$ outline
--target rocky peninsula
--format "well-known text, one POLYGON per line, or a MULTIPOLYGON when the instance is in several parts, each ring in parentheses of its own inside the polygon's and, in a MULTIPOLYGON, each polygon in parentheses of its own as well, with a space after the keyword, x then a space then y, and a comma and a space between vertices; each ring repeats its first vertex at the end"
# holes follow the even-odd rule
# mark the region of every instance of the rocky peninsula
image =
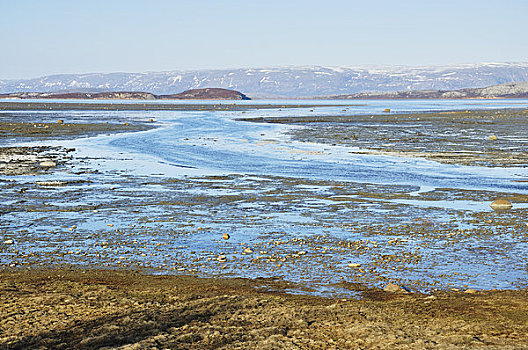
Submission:
POLYGON ((158 95, 148 92, 126 91, 94 92, 21 92, 4 94, 0 94, 0 98, 7 99, 77 99, 100 100, 250 100, 249 97, 238 91, 220 88, 204 88, 202 89, 191 89, 180 93, 174 94, 158 95))

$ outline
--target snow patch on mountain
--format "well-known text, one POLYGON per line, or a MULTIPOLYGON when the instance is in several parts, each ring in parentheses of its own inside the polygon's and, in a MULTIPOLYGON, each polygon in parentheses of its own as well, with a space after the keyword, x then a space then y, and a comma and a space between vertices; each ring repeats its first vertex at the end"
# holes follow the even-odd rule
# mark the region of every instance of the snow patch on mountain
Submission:
POLYGON ((458 65, 413 67, 403 66, 343 66, 339 67, 317 66, 295 66, 208 70, 132 73, 117 73, 63 74, 23 80, 0 80, 0 93, 21 92, 47 92, 70 91, 96 92, 107 91, 143 91, 158 94, 171 94, 198 88, 234 88, 251 96, 273 96, 294 97, 348 94, 376 91, 383 92, 409 90, 453 90, 467 88, 476 88, 515 82, 528 81, 528 63, 498 63, 494 62, 458 65))

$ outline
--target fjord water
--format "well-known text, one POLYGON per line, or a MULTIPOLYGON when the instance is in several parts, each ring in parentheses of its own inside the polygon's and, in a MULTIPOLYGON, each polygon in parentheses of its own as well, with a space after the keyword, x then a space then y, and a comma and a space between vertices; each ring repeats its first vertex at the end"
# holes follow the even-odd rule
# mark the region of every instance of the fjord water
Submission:
MULTIPOLYGON (((71 122, 116 120, 143 121, 153 118, 156 127, 149 131, 100 136, 68 141, 56 141, 57 145, 77 148, 75 156, 97 171, 89 174, 60 173, 41 176, 47 180, 83 180, 87 183, 50 190, 49 204, 60 209, 72 205, 58 199, 74 193, 79 204, 99 208, 95 211, 61 212, 52 219, 66 227, 74 224, 79 235, 55 232, 46 213, 10 213, 7 218, 32 238, 23 248, 28 255, 37 252, 80 251, 79 258, 74 254, 62 255, 62 262, 93 266, 105 266, 126 261, 131 266, 147 267, 161 273, 188 272, 215 276, 278 277, 310 285, 317 291, 333 294, 330 284, 349 280, 356 272, 347 267, 350 262, 367 266, 373 263, 374 249, 379 257, 420 255, 419 263, 403 259, 411 267, 395 271, 383 266, 377 270, 380 279, 363 282, 379 286, 387 280, 424 281, 422 289, 467 286, 474 288, 509 288, 526 285, 528 273, 524 256, 528 248, 528 241, 514 225, 525 223, 516 213, 494 214, 486 201, 479 201, 479 193, 528 194, 527 178, 528 168, 497 168, 442 164, 424 159, 350 153, 353 147, 294 141, 287 133, 296 126, 249 122, 238 118, 266 117, 329 116, 383 114, 386 108, 396 113, 502 108, 527 108, 528 100, 426 101, 294 101, 306 104, 307 108, 283 108, 287 101, 236 101, 223 103, 247 103, 278 104, 277 108, 240 111, 210 110, 166 111, 55 111, 17 112, 21 118, 60 119, 71 122), (479 224, 469 216, 485 212, 486 218, 511 220, 515 227, 493 228, 485 235, 464 236, 462 229, 479 224), (472 193, 472 199, 453 197, 423 200, 421 194, 446 188, 455 193, 472 193), (361 242, 373 255, 339 250, 343 243, 361 242), (426 229, 407 234, 403 231, 388 233, 394 227, 406 227, 418 221, 426 229), (97 257, 91 253, 101 244, 115 243, 115 250, 97 248, 97 257), (248 262, 258 253, 267 264, 248 262), (225 231, 232 237, 227 241, 220 239, 225 231), (251 246, 249 257, 242 250, 251 246), (455 233, 463 237, 453 242, 455 233)), ((35 261, 50 263, 36 254, 35 261)), ((514 208, 521 209, 528 207, 521 203, 514 208)))

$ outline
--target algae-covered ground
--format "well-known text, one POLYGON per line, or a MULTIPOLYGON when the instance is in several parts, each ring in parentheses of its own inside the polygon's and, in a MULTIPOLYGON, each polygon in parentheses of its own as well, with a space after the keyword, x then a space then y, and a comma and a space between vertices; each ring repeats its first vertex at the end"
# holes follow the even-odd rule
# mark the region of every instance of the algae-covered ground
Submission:
POLYGON ((358 148, 350 153, 365 154, 396 155, 406 157, 421 157, 444 163, 483 166, 528 166, 528 128, 527 124, 528 109, 501 109, 499 110, 461 111, 402 114, 387 113, 380 115, 340 116, 277 117, 254 118, 245 120, 273 123, 303 125, 305 128, 292 130, 292 136, 297 140, 331 144, 345 145, 358 148))
MULTIPOLYGON (((242 349, 473 348, 521 349, 528 346, 528 311, 526 295, 528 268, 528 196, 512 188, 501 192, 451 188, 422 189, 414 185, 364 183, 248 174, 200 175, 174 177, 135 175, 119 169, 104 168, 106 153, 84 156, 74 149, 60 146, 64 140, 122 132, 144 131, 159 125, 147 114, 134 121, 119 113, 106 120, 79 115, 63 120, 53 114, 0 114, 0 138, 6 144, 0 148, 0 265, 0 348, 13 349, 38 348, 109 348, 242 349), (512 201, 512 210, 492 211, 488 204, 499 197, 512 201), (393 282, 411 292, 385 292, 382 288, 393 282)), ((350 145, 350 152, 375 152, 426 157, 442 162, 474 165, 526 167, 527 114, 523 109, 374 116, 262 118, 257 121, 303 124, 289 132, 297 141, 350 145)), ((135 162, 126 153, 123 162, 135 162)))
POLYGON ((362 299, 333 299, 286 294, 280 291, 287 287, 283 281, 232 279, 201 279, 185 276, 149 276, 137 272, 63 269, 64 270, 12 271, 0 271, 0 348, 13 349, 316 349, 523 349, 528 343, 528 296, 525 291, 499 291, 468 294, 439 293, 432 295, 387 293, 374 290, 367 290, 362 299), (270 283, 277 291, 262 291, 257 288, 263 283, 270 283))

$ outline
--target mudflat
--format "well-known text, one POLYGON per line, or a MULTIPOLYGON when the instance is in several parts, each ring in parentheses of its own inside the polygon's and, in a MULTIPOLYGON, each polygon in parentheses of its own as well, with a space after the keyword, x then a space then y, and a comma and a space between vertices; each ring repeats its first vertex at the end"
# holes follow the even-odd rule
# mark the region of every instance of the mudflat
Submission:
POLYGON ((494 110, 474 110, 419 113, 387 113, 379 115, 339 116, 271 117, 247 118, 242 120, 271 123, 288 124, 305 126, 301 129, 294 129, 291 134, 295 140, 357 147, 361 149, 349 153, 360 154, 370 154, 425 158, 442 163, 478 166, 498 166, 502 167, 523 166, 528 165, 528 155, 525 136, 528 109, 496 109, 494 110))
MULTIPOLYGON (((528 235, 526 219, 528 196, 516 193, 516 187, 501 193, 441 187, 420 195, 421 201, 433 203, 449 201, 492 202, 498 195, 514 202, 514 208, 505 212, 426 208, 405 205, 415 199, 413 186, 369 184, 272 176, 254 177, 235 175, 164 178, 105 172, 93 167, 99 156, 88 159, 78 158, 74 149, 60 146, 61 140, 123 132, 147 131, 157 125, 148 118, 132 121, 119 114, 106 121, 59 122, 53 115, 39 115, 38 123, 16 114, 4 114, 0 127, 0 139, 7 143, 0 148, 2 239, 0 250, 3 268, 0 272, 0 349, 172 348, 177 349, 339 349, 378 348, 382 349, 467 348, 518 349, 528 348, 528 304, 525 271, 528 261, 518 250, 528 235), (314 216, 294 229, 318 233, 297 236, 276 229, 272 220, 299 212, 314 216), (442 267, 463 263, 468 256, 490 269, 461 273, 442 267), (493 276, 507 274, 511 265, 516 275, 503 282, 509 290, 493 288, 493 276), (322 298, 314 282, 337 292, 322 298), (361 238, 352 240, 330 236, 339 230, 361 238), (226 278, 243 272, 267 278, 226 278), (244 231, 259 231, 259 237, 245 241, 244 231), (489 288, 472 288, 472 280, 488 282, 489 288), (365 204, 378 206, 376 210, 365 216, 365 204), (260 213, 247 215, 254 204, 261 205, 260 213), (324 210, 311 205, 324 200, 324 210), (191 245, 199 239, 210 246, 191 245), (392 281, 401 287, 384 289, 392 281), (8 145, 19 141, 32 145, 8 145)), ((313 117, 247 119, 253 121, 304 125, 303 129, 291 129, 290 134, 295 140, 329 144, 360 145, 366 152, 428 158, 451 164, 526 167, 526 109, 373 116, 313 117)), ((259 140, 262 145, 274 144, 277 140, 259 140)), ((39 110, 47 106, 31 105, 28 110, 39 110)), ((51 106, 60 111, 69 106, 51 106)))

